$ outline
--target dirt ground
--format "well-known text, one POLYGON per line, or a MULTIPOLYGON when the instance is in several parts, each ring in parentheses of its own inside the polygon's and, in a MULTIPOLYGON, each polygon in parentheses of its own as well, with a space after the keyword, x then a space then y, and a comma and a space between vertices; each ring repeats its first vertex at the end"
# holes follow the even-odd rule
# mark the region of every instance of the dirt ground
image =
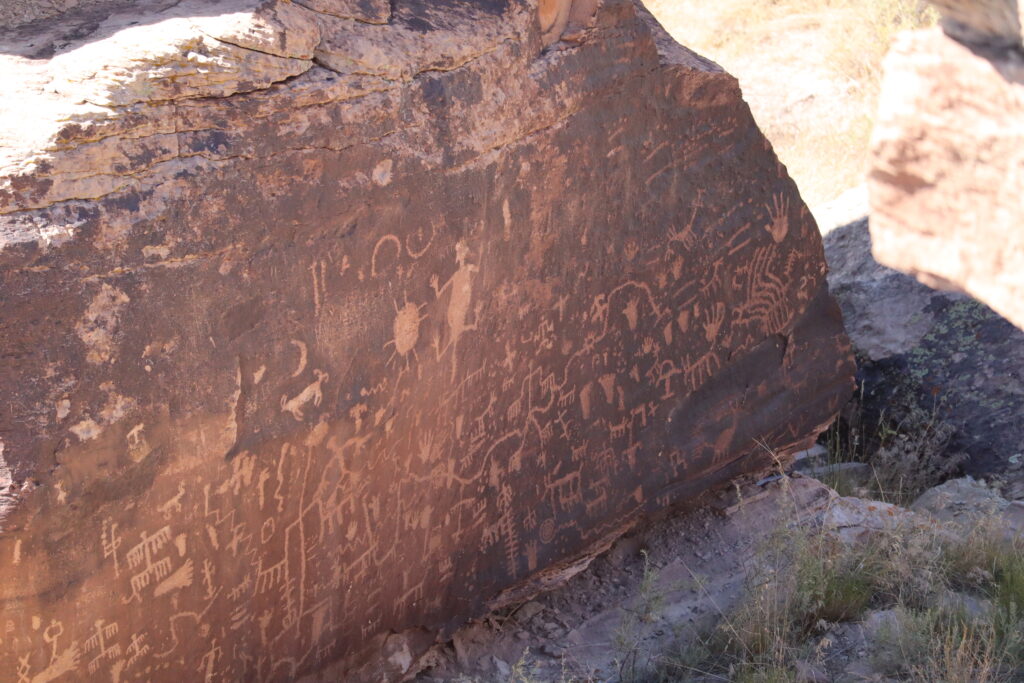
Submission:
POLYGON ((446 681, 512 681, 519 683, 557 681, 642 681, 665 654, 709 629, 741 599, 760 546, 783 526, 818 517, 834 505, 836 494, 816 479, 768 477, 758 482, 747 480, 706 500, 704 505, 681 514, 670 515, 637 534, 627 535, 564 586, 506 611, 492 615, 459 631, 450 645, 438 652, 434 665, 415 678, 422 683, 446 681))

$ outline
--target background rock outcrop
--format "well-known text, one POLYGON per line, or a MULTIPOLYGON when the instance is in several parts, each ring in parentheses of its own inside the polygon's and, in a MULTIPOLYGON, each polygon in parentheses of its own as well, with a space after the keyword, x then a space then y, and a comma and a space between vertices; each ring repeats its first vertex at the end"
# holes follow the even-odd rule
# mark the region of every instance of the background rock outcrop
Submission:
POLYGON ((0 103, 0 386, 0 472, 6 484, 0 515, 0 669, 22 680, 290 680, 320 673, 352 679, 358 663, 382 651, 395 672, 409 668, 434 639, 476 613, 520 598, 572 570, 640 518, 809 444, 849 394, 853 365, 837 307, 828 294, 821 243, 813 221, 727 73, 669 40, 640 6, 629 1, 523 2, 185 0, 134 4, 130 14, 64 18, 7 32, 0 42, 0 78, 20 95, 0 103))
MULTIPOLYGON (((985 43, 984 25, 970 34, 954 31, 955 35, 971 37, 976 41, 965 45, 937 30, 907 33, 898 37, 885 63, 885 75, 873 145, 869 183, 875 256, 881 263, 912 274, 929 286, 964 291, 984 302, 1019 327, 1024 327, 1024 130, 1024 53, 1019 46, 1019 23, 1004 22, 1007 34, 990 38, 995 47, 985 43), (1006 44, 1015 33, 1018 47, 1005 48, 1006 44)), ((1016 9, 1016 2, 977 3, 978 7, 1002 5, 1016 9)), ((976 3, 948 3, 970 8, 976 3)))

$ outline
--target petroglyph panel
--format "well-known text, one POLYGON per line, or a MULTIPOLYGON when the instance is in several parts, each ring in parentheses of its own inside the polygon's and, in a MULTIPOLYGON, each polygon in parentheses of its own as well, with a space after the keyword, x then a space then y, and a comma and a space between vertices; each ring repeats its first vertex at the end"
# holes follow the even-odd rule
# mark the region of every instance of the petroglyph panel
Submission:
MULTIPOLYGON (((395 2, 371 24, 330 13, 323 2, 254 5, 232 19, 276 31, 351 38, 352 69, 279 46, 277 59, 305 60, 305 70, 226 96, 202 96, 205 76, 222 95, 222 76, 199 71, 186 96, 108 109, 62 101, 52 137, 17 162, 0 165, 0 381, 0 476, 10 483, 0 498, 0 678, 16 681, 285 681, 322 673, 356 681, 390 634, 417 629, 417 648, 491 606, 527 593, 638 519, 766 464, 768 451, 801 448, 830 420, 850 390, 852 365, 837 308, 826 291, 821 243, 809 213, 743 104, 734 78, 670 41, 633 2, 395 2), (373 76, 373 53, 401 75, 373 76), (172 136, 170 159, 151 148, 160 135, 172 136)), ((140 9, 132 29, 191 30, 140 9)), ((76 40, 102 44, 131 22, 116 19, 76 40)), ((134 67, 153 77, 144 53, 134 67)), ((3 56, 15 70, 26 60, 3 56)))

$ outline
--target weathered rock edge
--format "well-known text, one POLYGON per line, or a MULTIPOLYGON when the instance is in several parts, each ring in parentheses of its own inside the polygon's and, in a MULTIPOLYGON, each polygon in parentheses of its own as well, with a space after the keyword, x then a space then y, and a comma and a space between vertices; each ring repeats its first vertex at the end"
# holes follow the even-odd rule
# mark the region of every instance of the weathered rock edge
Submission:
POLYGON ((968 47, 934 29, 900 34, 887 57, 878 117, 873 136, 869 185, 874 253, 880 263, 911 274, 928 286, 969 293, 1024 330, 1024 97, 1024 51, 968 47))
MULTIPOLYGON (((0 169, 0 364, 3 498, 0 514, 0 669, 27 680, 81 677, 121 680, 283 680, 348 671, 399 631, 417 648, 491 606, 528 594, 641 517, 765 464, 771 456, 807 446, 851 390, 852 362, 837 307, 826 291, 821 241, 808 210, 753 121, 732 76, 672 42, 638 4, 625 0, 546 5, 518 1, 389 3, 386 24, 339 16, 331 2, 183 2, 163 10, 50 26, 0 40, 0 73, 16 82, 21 99, 0 104, 5 143, 0 169)), ((384 650, 399 665, 415 653, 384 650)))

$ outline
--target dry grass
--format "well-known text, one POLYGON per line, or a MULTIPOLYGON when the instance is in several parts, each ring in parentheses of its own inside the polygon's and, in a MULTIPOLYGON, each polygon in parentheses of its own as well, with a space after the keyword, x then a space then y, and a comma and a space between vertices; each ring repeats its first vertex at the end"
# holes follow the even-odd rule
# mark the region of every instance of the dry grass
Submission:
POLYGON ((753 575, 746 598, 709 633, 693 634, 686 644, 662 657, 660 668, 647 677, 653 681, 701 680, 764 681, 796 681, 799 661, 823 665, 828 656, 821 644, 834 623, 857 620, 871 610, 893 610, 895 624, 881 629, 875 640, 872 662, 877 672, 898 680, 997 683, 1024 680, 1024 541, 1008 542, 988 520, 969 533, 951 534, 947 530, 918 527, 899 528, 861 544, 843 544, 817 529, 785 528, 768 541, 757 556, 759 570, 753 575), (950 596, 965 596, 981 607, 971 611, 950 596))
POLYGON ((881 60, 896 32, 934 23, 938 17, 932 10, 925 10, 914 0, 646 0, 649 7, 674 38, 713 59, 738 77, 758 122, 811 206, 830 200, 862 180, 879 83, 881 60))
POLYGON ((926 393, 910 375, 889 374, 887 380, 893 387, 885 410, 879 415, 868 414, 864 407, 864 397, 859 394, 848 403, 842 414, 829 428, 822 439, 827 451, 826 466, 835 466, 835 472, 822 477, 822 481, 841 494, 870 498, 898 505, 908 505, 925 491, 954 477, 967 459, 967 454, 953 449, 952 444, 957 429, 945 419, 949 409, 943 396, 932 394, 929 407, 922 406, 920 397, 926 393), (842 464, 851 462, 865 463, 870 465, 871 475, 867 486, 846 480, 841 469, 842 464))

